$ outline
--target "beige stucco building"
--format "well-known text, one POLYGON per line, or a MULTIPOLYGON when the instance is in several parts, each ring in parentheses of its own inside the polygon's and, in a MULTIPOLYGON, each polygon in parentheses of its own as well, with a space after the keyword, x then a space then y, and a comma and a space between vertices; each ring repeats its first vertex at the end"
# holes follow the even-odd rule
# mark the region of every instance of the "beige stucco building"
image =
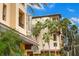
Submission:
MULTIPOLYGON (((52 36, 54 39, 52 40, 51 38, 50 43, 50 50, 51 52, 59 54, 62 47, 62 38, 61 40, 62 33, 61 35, 62 32, 60 28, 58 33, 57 31, 57 34, 52 36)), ((36 22, 39 21, 43 23, 44 23, 44 21, 48 19, 49 20, 53 20, 60 21, 61 17, 61 15, 59 14, 55 14, 51 15, 41 16, 36 16, 32 18, 32 26, 35 26, 36 22)), ((42 30, 41 29, 40 35, 39 35, 37 40, 39 44, 39 53, 42 53, 44 50, 45 52, 49 51, 49 48, 47 43, 43 41, 45 40, 41 39, 43 38, 43 34, 49 30, 46 28, 42 30), (43 47, 43 45, 44 45, 44 46, 43 47)))
POLYGON ((0 22, 12 28, 18 30, 19 32, 23 34, 26 35, 26 31, 28 30, 26 29, 27 23, 26 22, 27 22, 26 18, 28 17, 26 16, 26 12, 25 12, 25 5, 22 5, 22 4, 0 4, 0 22), (20 26, 19 17, 20 17, 20 15, 24 16, 22 18, 24 18, 23 20, 21 20, 22 22, 20 26), (19 15, 19 14, 21 14, 19 15))
MULTIPOLYGON (((17 32, 20 36, 24 42, 24 43, 21 44, 21 48, 23 48, 25 52, 24 55, 27 55, 40 54, 43 52, 41 51, 48 51, 49 49, 47 43, 46 43, 42 40, 43 34, 43 33, 47 31, 47 29, 43 29, 40 34, 37 41, 36 38, 35 40, 35 36, 34 38, 31 31, 32 29, 32 28, 35 24, 37 21, 43 22, 47 19, 53 20, 52 19, 59 21, 61 17, 61 15, 59 14, 49 15, 45 16, 41 16, 33 17, 32 19, 32 16, 27 14, 26 8, 27 10, 27 4, 21 3, 16 3, 18 4, 14 3, 0 3, 0 30, 7 29, 13 29, 17 31, 17 32), (43 47, 43 43, 44 45, 44 50, 43 47)), ((54 51, 59 52, 60 52, 62 46, 62 42, 61 37, 62 34, 57 35, 59 34, 55 35, 56 40, 55 41, 53 40, 50 41, 50 48, 51 52, 56 52, 54 51)), ((60 31, 61 33, 61 30, 60 31)))
POLYGON ((35 39, 32 39, 31 35, 30 37, 30 31, 29 22, 31 21, 29 21, 31 18, 32 17, 28 15, 26 11, 27 5, 23 3, 16 3, 18 4, 14 3, 0 3, 0 31, 2 27, 3 29, 3 27, 6 28, 10 28, 8 29, 12 28, 10 29, 15 29, 19 34, 22 38, 22 39, 24 42, 25 43, 21 44, 21 47, 24 48, 25 52, 25 55, 32 55, 33 53, 32 46, 38 46, 38 45, 35 39), (30 54, 30 52, 31 52, 31 53, 30 54))

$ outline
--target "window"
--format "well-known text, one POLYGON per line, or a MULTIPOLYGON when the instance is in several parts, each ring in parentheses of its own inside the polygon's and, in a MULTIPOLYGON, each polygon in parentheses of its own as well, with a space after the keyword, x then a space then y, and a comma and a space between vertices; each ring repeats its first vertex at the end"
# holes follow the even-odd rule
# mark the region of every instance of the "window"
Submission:
POLYGON ((6 6, 7 5, 3 4, 3 15, 2 16, 3 20, 6 20, 6 6))
POLYGON ((56 34, 53 34, 54 40, 55 42, 56 40, 56 34))
POLYGON ((57 43, 54 43, 54 47, 58 46, 57 45, 57 43))
POLYGON ((56 19, 59 20, 59 18, 56 19))
POLYGON ((23 28, 24 28, 24 14, 20 9, 19 11, 19 26, 23 28))
POLYGON ((51 19, 55 21, 59 20, 59 18, 58 17, 54 17, 54 18, 51 19))
POLYGON ((52 18, 52 20, 56 20, 56 18, 52 18))
POLYGON ((29 44, 25 45, 25 49, 31 49, 31 45, 27 45, 29 44))

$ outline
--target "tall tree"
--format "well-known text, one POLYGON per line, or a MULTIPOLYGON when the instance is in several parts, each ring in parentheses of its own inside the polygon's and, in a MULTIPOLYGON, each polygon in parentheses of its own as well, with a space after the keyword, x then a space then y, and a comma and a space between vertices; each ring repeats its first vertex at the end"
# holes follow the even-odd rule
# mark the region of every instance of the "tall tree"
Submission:
MULTIPOLYGON (((32 33, 34 37, 35 35, 37 41, 39 35, 40 34, 43 27, 43 26, 42 22, 37 21, 37 22, 34 27, 32 33)), ((44 44, 42 40, 43 51, 44 49, 44 44)), ((44 50, 43 53, 44 55, 44 50)))
MULTIPOLYGON (((61 29, 62 27, 62 32, 64 37, 65 43, 66 44, 68 45, 66 45, 68 49, 65 50, 68 50, 69 49, 69 45, 66 43, 69 43, 68 36, 69 35, 68 32, 68 27, 72 24, 70 20, 66 18, 64 18, 64 19, 60 21, 59 26, 61 29)), ((69 56, 69 51, 68 54, 69 56)))
POLYGON ((76 56, 79 56, 79 32, 77 32, 76 37, 76 41, 75 39, 76 42, 74 47, 76 51, 75 50, 76 56))
MULTIPOLYGON (((50 37, 54 34, 56 34, 57 31, 58 31, 58 21, 55 20, 49 20, 49 19, 46 19, 46 21, 44 22, 44 24, 43 24, 43 29, 47 28, 48 29, 48 32, 47 33, 49 33, 50 37)), ((50 41, 51 38, 50 39, 49 38, 47 42, 48 42, 48 45, 49 45, 49 42, 48 41, 50 41)), ((55 39, 55 38, 52 38, 52 39, 55 39)), ((56 53, 55 54, 56 55, 56 53)), ((50 47, 49 48, 50 48, 50 47)), ((50 50, 50 49, 49 49, 50 50)), ((50 52, 50 51, 49 52, 50 52)), ((55 51, 56 52, 56 51, 55 51)))
POLYGON ((76 25, 72 25, 71 28, 72 40, 72 51, 74 51, 74 55, 76 55, 76 51, 74 45, 75 47, 76 39, 76 35, 78 31, 78 27, 76 25))
POLYGON ((34 34, 32 35, 36 37, 36 41, 38 37, 42 28, 42 23, 38 21, 37 22, 33 28, 32 34, 34 34))
POLYGON ((43 41, 44 39, 45 43, 48 43, 49 51, 49 57, 51 55, 50 46, 50 34, 48 33, 44 33, 43 36, 43 41))

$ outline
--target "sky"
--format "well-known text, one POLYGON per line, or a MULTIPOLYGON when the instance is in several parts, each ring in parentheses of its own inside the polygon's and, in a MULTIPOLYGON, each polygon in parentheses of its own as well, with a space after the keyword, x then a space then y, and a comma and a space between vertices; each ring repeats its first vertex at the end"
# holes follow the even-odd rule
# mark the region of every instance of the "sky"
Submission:
POLYGON ((40 4, 42 8, 40 8, 36 6, 34 6, 32 7, 34 11, 34 13, 31 12, 31 9, 28 9, 28 12, 33 16, 41 16, 46 15, 57 14, 61 14, 62 18, 69 18, 67 19, 71 20, 72 23, 75 24, 79 27, 79 3, 48 3, 48 5, 47 6, 43 4, 40 4))

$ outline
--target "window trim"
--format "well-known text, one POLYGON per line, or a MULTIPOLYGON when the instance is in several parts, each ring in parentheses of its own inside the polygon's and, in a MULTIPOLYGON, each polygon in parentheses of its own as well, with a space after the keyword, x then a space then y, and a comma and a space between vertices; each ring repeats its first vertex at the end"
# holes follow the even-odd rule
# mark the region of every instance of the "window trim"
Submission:
POLYGON ((19 9, 19 21, 18 22, 19 24, 18 24, 21 28, 24 28, 25 25, 25 15, 24 12, 21 9, 19 9), (22 18, 20 19, 20 18, 22 18), (20 17, 21 16, 21 17, 20 17))
POLYGON ((3 4, 3 12, 2 17, 4 21, 6 21, 6 17, 7 9, 7 5, 5 4, 3 4))

